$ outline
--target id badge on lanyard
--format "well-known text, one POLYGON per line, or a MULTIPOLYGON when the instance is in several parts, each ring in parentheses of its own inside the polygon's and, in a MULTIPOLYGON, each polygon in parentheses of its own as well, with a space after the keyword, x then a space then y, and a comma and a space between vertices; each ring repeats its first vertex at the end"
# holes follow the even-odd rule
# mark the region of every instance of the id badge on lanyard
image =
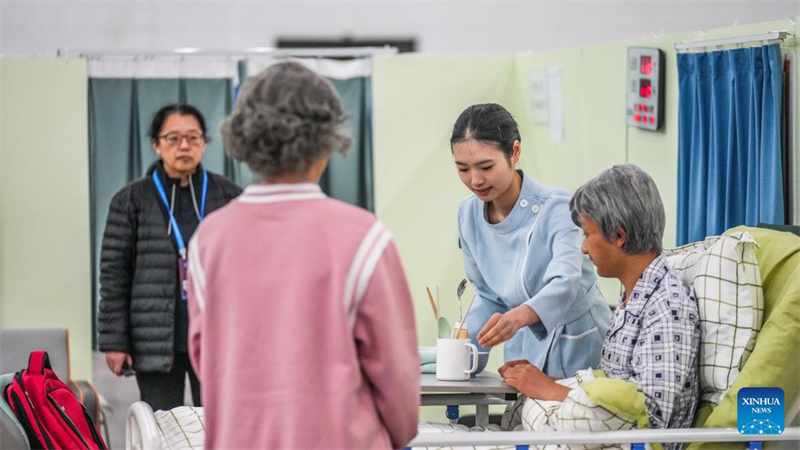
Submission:
MULTIPOLYGON (((186 245, 177 222, 170 208, 166 193, 158 176, 157 169, 152 175, 155 186, 158 193, 166 207, 172 227, 171 226, 178 249, 179 255, 177 259, 179 279, 178 278, 181 299, 185 302, 188 298, 187 290, 188 262, 186 245)), ((200 211, 200 222, 204 218, 204 214, 207 189, 207 172, 203 170, 203 180, 202 197, 200 211)))
POLYGON ((187 258, 180 256, 177 257, 178 264, 179 282, 181 299, 185 301, 188 299, 187 288, 188 263, 187 258))

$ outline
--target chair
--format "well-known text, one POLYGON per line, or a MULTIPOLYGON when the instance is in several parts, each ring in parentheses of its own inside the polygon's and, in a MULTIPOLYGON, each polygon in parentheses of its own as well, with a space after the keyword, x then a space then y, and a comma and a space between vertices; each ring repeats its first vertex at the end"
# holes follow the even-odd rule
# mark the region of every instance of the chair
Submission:
MULTIPOLYGON (((69 334, 67 329, 22 329, 18 330, 0 330, 0 374, 10 374, 0 380, 7 380, 0 384, 0 388, 4 389, 11 380, 11 375, 27 366, 30 353, 37 350, 43 350, 47 352, 53 369, 57 376, 66 383, 85 407, 100 430, 106 442, 109 442, 109 434, 104 411, 107 405, 104 399, 97 391, 90 381, 82 380, 72 380, 70 371, 69 348, 69 334)), ((17 448, 1 445, 0 448, 17 448)))
MULTIPOLYGON (((25 432, 10 407, 5 400, 0 400, 0 448, 5 449, 26 449, 30 448, 30 444, 25 432)), ((0 375, 0 391, 4 391, 6 386, 12 383, 13 374, 0 375)))
POLYGON ((69 360, 69 338, 68 331, 63 329, 43 329, 39 330, 22 329, 18 330, 0 330, 0 373, 13 373, 27 367, 30 351, 42 350, 47 352, 54 371, 60 379, 66 381, 71 379, 69 360))

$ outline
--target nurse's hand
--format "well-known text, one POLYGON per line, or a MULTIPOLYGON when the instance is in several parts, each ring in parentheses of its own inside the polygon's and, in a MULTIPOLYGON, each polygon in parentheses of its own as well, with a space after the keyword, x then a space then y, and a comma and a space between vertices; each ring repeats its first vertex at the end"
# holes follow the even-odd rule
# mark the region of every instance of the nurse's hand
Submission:
POLYGON ((567 397, 571 389, 565 386, 558 384, 545 374, 537 367, 529 363, 525 362, 514 361, 516 364, 503 370, 502 375, 507 385, 512 387, 528 397, 533 399, 563 401, 567 397))
POLYGON ((493 314, 478 334, 477 337, 478 342, 482 347, 487 348, 500 344, 510 339, 520 328, 530 325, 539 321, 539 318, 535 311, 526 305, 521 305, 503 314, 497 313, 493 314))

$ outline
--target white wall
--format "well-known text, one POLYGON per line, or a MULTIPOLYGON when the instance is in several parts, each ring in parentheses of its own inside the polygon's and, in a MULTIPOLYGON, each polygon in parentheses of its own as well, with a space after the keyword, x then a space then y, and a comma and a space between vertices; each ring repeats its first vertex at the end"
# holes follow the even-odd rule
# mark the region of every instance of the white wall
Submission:
POLYGON ((0 329, 63 328, 69 329, 71 372, 73 379, 91 380, 91 290, 89 224, 89 186, 87 84, 87 68, 84 59, 50 59, 1 60, 0 68, 0 329))
POLYGON ((154 2, 139 0, 133 1, 79 2, 0 2, 0 53, 8 56, 53 55, 58 48, 109 50, 167 50, 177 47, 197 47, 207 49, 239 49, 274 45, 276 37, 412 37, 417 39, 419 50, 427 52, 480 52, 503 53, 547 50, 639 38, 655 34, 687 32, 796 17, 800 12, 800 1, 768 2, 764 1, 714 2, 651 1, 625 2, 536 1, 523 3, 485 2, 473 3, 449 1, 430 3, 373 1, 369 2, 260 2, 256 3, 222 2, 154 2))
MULTIPOLYGON (((464 276, 462 257, 457 245, 456 214, 458 202, 469 194, 456 176, 448 141, 455 117, 469 104, 493 101, 507 106, 519 123, 522 134, 522 158, 518 166, 537 181, 573 191, 588 179, 614 164, 635 163, 652 175, 658 186, 665 205, 666 221, 665 246, 674 246, 676 230, 678 153, 678 80, 674 42, 693 38, 691 34, 668 34, 656 40, 648 38, 545 52, 515 55, 475 55, 463 56, 405 55, 376 58, 374 66, 375 203, 377 215, 394 235, 414 299, 419 342, 427 346, 435 344, 436 328, 424 287, 441 286, 441 314, 451 318, 458 317, 458 305, 454 294, 458 283, 464 276), (667 65, 665 80, 665 124, 655 133, 625 126, 626 57, 627 46, 656 46, 664 52, 667 65), (530 70, 556 66, 562 69, 564 142, 551 143, 548 125, 532 123, 528 107, 530 70), (591 74, 591 82, 587 82, 585 74, 591 74)), ((794 30, 793 19, 708 30, 710 39, 763 33, 772 30, 794 30)), ((620 288, 618 280, 600 278, 600 287, 610 303, 618 301, 620 288)), ((423 420, 441 420, 443 408, 423 408, 423 420)), ((488 368, 494 371, 502 362, 502 352, 497 349, 491 355, 488 368)), ((795 44, 787 43, 786 51, 798 52, 795 44)), ((471 298, 471 286, 464 298, 471 298)))
MULTIPOLYGON (((142 1, 133 2, 0 3, 0 52, 6 55, 52 54, 58 47, 123 51, 165 49, 181 46, 226 49, 271 45, 276 36, 412 36, 417 37, 421 50, 440 53, 477 52, 510 54, 523 50, 541 50, 639 38, 652 32, 685 33, 688 40, 695 30, 730 26, 739 18, 739 24, 777 20, 800 15, 800 2, 694 3, 683 2, 511 3, 332 3, 150 3, 142 1)), ((90 299, 85 63, 79 60, 45 61, 3 61, 0 65, 0 123, 3 127, 0 138, 0 202, 0 327, 69 326, 73 331, 73 375, 89 379, 90 299), (63 233, 52 233, 49 220, 59 219, 63 233), (36 258, 47 253, 46 266, 38 268, 36 258), (36 172, 19 171, 18 167, 37 167, 36 172), (67 191, 52 190, 52 186, 71 186, 67 191), (20 147, 36 150, 21 153, 20 147)), ((446 153, 439 144, 431 162, 423 158, 408 179, 395 179, 392 185, 384 185, 377 207, 386 207, 390 225, 403 221, 400 196, 425 190, 423 183, 438 179, 432 161, 448 170, 446 153)), ((417 280, 413 295, 424 302, 423 285, 441 284, 443 294, 452 293, 460 265, 452 237, 440 240, 450 245, 450 254, 425 246, 423 258, 441 267, 427 275, 412 256, 408 256, 409 274, 417 280)), ((442 83, 494 76, 503 55, 483 59, 489 63, 476 71, 474 64, 446 65, 442 83)), ((557 64, 592 64, 603 51, 577 49, 537 56, 537 62, 551 57, 557 64)), ((481 84, 486 90, 463 95, 454 90, 460 102, 502 94, 504 82, 481 84)), ((451 230, 454 202, 442 202, 451 211, 436 217, 436 230, 451 230)), ((596 92, 597 96, 576 95, 574 105, 584 102, 600 105, 611 92, 596 92)), ((630 145, 649 149, 647 140, 659 135, 639 133, 629 136, 630 145)), ((459 108, 441 112, 444 132, 459 108)), ((602 129, 605 140, 591 140, 609 146, 621 141, 602 129)), ((415 233, 397 230, 398 243, 415 233)), ((533 132, 529 142, 544 151, 533 132)), ((650 43, 663 46, 671 37, 666 37, 650 43)), ((395 90, 391 106, 403 91, 395 90)), ((452 197, 461 195, 453 184, 452 197)), ((431 220, 430 214, 422 214, 420 220, 431 220)), ((409 214, 420 209, 408 207, 409 214)), ((406 149, 399 145, 398 156, 406 149)))

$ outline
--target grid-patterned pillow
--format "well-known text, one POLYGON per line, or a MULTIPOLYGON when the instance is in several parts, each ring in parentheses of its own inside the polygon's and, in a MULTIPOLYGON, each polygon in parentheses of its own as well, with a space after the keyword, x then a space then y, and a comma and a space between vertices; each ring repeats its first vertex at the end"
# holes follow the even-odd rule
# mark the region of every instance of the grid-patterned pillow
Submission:
POLYGON ((204 426, 204 409, 201 407, 194 407, 182 406, 165 411, 161 410, 155 412, 154 415, 158 426, 162 444, 162 449, 169 450, 178 450, 189 449, 202 450, 204 446, 205 429, 204 426))
POLYGON ((712 237, 674 249, 665 249, 664 253, 671 268, 681 273, 684 283, 693 287, 698 302, 702 331, 700 358, 700 387, 702 400, 719 403, 739 373, 753 349, 756 337, 762 326, 764 310, 764 302, 761 278, 753 249, 758 245, 748 232, 740 232, 719 237, 712 237))

